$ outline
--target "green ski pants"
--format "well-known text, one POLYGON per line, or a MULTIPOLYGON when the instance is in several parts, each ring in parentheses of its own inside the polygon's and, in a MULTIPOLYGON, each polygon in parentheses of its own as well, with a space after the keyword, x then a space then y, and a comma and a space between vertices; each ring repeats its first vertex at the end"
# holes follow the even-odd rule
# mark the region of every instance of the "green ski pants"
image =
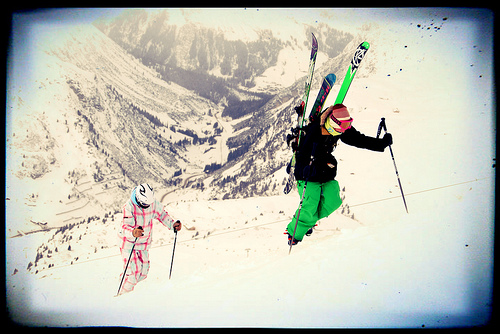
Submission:
MULTIPOLYGON (((306 191, 302 205, 295 235, 295 240, 302 240, 307 231, 315 225, 317 221, 328 216, 341 206, 342 203, 338 181, 332 180, 324 183, 316 182, 307 182, 306 191)), ((298 209, 297 210, 292 220, 287 226, 287 230, 290 235, 293 235, 298 209)), ((298 179, 297 184, 300 197, 303 192, 305 181, 298 179)))

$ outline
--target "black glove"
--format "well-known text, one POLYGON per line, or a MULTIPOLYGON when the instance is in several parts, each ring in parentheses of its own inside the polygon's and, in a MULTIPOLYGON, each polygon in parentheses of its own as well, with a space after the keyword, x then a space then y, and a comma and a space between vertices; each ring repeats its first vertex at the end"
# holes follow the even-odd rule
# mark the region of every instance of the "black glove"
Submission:
POLYGON ((384 148, 388 146, 393 144, 392 135, 389 133, 385 133, 385 134, 382 139, 384 146, 384 148))

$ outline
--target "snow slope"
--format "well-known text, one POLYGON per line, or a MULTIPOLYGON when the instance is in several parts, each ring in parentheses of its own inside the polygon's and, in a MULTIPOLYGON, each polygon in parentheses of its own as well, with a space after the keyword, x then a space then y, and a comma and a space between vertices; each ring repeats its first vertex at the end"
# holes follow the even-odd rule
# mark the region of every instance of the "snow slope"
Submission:
POLYGON ((208 161, 220 161, 227 149, 221 144, 191 145, 188 149, 175 143, 190 137, 174 130, 188 129, 202 138, 213 135, 215 122, 229 132, 231 127, 217 117, 221 110, 211 102, 173 83, 167 83, 158 78, 158 73, 142 64, 90 24, 34 24, 22 48, 30 55, 30 61, 24 66, 21 58, 11 58, 7 93, 6 142, 6 176, 7 217, 10 223, 6 230, 9 236, 40 229, 34 223, 44 222, 48 227, 57 227, 74 222, 74 218, 91 216, 110 207, 118 208, 127 196, 122 190, 134 173, 137 178, 148 178, 153 185, 168 179, 179 169, 202 169, 208 161), (137 113, 138 108, 159 120, 155 125, 137 113), (149 169, 158 177, 157 181, 147 173, 149 169), (195 156, 199 158, 188 160, 186 156, 195 156), (127 170, 127 177, 120 166, 127 170), (74 210, 85 206, 85 210, 74 210), (160 120, 164 126, 157 126, 160 120), (105 175, 100 181, 98 175, 105 175))
MULTIPOLYGON (((372 44, 346 100, 359 131, 374 136, 381 117, 386 117, 388 129, 394 136, 393 148, 410 214, 404 211, 389 152, 376 153, 341 145, 334 151, 340 165, 337 179, 345 190, 345 206, 321 222, 312 235, 294 248, 290 256, 283 231, 298 203, 298 194, 220 201, 193 200, 195 193, 185 190, 168 195, 164 201, 173 217, 181 219, 185 227, 179 234, 172 276, 168 281, 173 235, 159 224, 155 225, 155 243, 151 251, 151 269, 148 277, 132 293, 114 298, 122 266, 115 240, 120 214, 114 215, 114 222, 76 225, 65 235, 73 249, 61 255, 44 253, 38 273, 24 269, 35 257, 41 243, 53 247, 61 236, 51 231, 7 240, 6 280, 9 310, 13 320, 32 325, 65 326, 110 325, 149 327, 447 327, 483 325, 491 318, 493 278, 495 143, 492 56, 492 44, 490 27, 491 16, 479 13, 485 24, 472 19, 468 21, 457 11, 442 13, 390 23, 360 31, 372 44), (429 36, 426 27, 445 18, 446 26, 429 36), (104 245, 111 246, 93 253, 94 249, 104 245), (471 132, 481 129, 480 135, 471 132)), ((326 63, 315 72, 319 76, 335 65, 326 63)))
MULTIPOLYGON (((193 232, 184 230, 180 233, 174 263, 172 279, 168 280, 172 244, 153 247, 151 251, 152 266, 148 279, 137 286, 134 292, 116 298, 112 297, 118 285, 121 262, 116 250, 108 258, 43 271, 43 275, 31 275, 22 270, 12 277, 12 266, 7 266, 7 285, 14 293, 9 305, 25 317, 21 322, 36 325, 65 326, 92 325, 211 327, 239 326, 248 327, 433 327, 483 324, 487 319, 491 303, 492 251, 492 234, 483 234, 482 230, 491 228, 488 214, 478 208, 492 207, 491 200, 483 196, 482 203, 473 203, 477 195, 488 191, 491 183, 484 181, 409 196, 413 213, 396 220, 381 222, 368 221, 361 223, 336 213, 321 222, 312 236, 294 248, 289 257, 285 236, 281 234, 289 217, 278 219, 277 208, 292 212, 298 196, 208 202, 198 202, 184 205, 178 204, 172 211, 198 207, 206 220, 216 220, 230 228, 196 240, 185 237, 193 232), (239 213, 238 217, 244 217, 244 213, 257 216, 247 224, 227 217, 239 213), (22 297, 30 300, 21 309, 22 297), (436 220, 436 211, 443 218, 436 220)), ((402 210, 398 199, 379 205, 391 214, 402 210)), ((16 239, 8 239, 11 248, 16 239)), ((363 207, 368 210, 376 205, 363 207)))

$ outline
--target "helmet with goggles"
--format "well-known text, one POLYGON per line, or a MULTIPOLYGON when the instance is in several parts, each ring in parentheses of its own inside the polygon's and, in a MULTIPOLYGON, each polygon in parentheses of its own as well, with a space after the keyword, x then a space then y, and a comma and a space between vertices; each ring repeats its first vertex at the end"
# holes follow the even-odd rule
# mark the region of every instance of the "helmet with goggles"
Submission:
POLYGON ((328 115, 326 115, 326 120, 324 124, 327 131, 332 135, 339 135, 343 133, 350 128, 353 120, 348 111, 346 106, 342 104, 338 104, 331 107, 331 110, 327 110, 328 115))
POLYGON ((132 193, 132 197, 135 197, 135 201, 136 201, 138 205, 144 208, 148 207, 153 203, 155 199, 155 195, 154 194, 153 189, 149 184, 145 183, 143 183, 136 187, 132 193))

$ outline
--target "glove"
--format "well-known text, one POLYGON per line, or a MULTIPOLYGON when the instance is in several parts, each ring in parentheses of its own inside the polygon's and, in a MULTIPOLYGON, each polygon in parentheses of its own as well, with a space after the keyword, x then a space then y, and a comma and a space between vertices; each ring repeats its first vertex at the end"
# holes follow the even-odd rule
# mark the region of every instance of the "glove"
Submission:
POLYGON ((382 139, 384 146, 384 148, 388 146, 393 144, 392 135, 389 133, 385 133, 385 134, 382 139))
POLYGON ((181 230, 182 226, 181 222, 178 220, 173 224, 173 228, 176 233, 178 231, 181 230))
POLYGON ((139 238, 137 237, 143 236, 143 229, 140 225, 139 227, 135 228, 132 233, 134 237, 139 238))

